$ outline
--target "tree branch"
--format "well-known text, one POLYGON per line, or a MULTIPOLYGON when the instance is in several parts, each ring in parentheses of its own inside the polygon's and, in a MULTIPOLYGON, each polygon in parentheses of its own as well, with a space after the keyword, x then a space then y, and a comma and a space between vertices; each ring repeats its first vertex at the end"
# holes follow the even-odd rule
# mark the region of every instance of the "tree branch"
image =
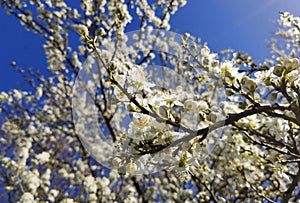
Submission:
MULTIPOLYGON (((284 196, 282 202, 284 203, 288 203, 290 198, 291 198, 292 195, 295 188, 298 184, 300 180, 300 170, 299 168, 298 170, 298 171, 296 175, 294 177, 292 182, 289 186, 287 191, 284 194, 284 196)), ((299 167, 300 168, 300 164, 298 164, 299 167)))

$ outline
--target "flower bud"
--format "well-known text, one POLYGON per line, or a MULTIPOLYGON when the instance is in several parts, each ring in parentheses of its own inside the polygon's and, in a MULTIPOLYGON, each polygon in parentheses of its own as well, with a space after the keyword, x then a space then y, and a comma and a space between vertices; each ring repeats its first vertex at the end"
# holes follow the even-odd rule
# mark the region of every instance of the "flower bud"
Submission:
POLYGON ((270 101, 275 101, 277 98, 277 93, 274 92, 270 94, 269 95, 268 97, 270 101))
POLYGON ((98 31, 98 34, 101 36, 107 35, 106 34, 105 30, 101 27, 98 31))
POLYGON ((277 65, 274 67, 273 74, 279 77, 281 77, 284 69, 281 65, 277 65))
POLYGON ((246 90, 247 88, 250 92, 254 92, 257 87, 257 85, 254 80, 250 79, 247 79, 245 82, 246 90))
POLYGON ((162 117, 167 118, 168 116, 168 110, 169 108, 165 105, 159 106, 159 110, 158 108, 159 113, 162 117))

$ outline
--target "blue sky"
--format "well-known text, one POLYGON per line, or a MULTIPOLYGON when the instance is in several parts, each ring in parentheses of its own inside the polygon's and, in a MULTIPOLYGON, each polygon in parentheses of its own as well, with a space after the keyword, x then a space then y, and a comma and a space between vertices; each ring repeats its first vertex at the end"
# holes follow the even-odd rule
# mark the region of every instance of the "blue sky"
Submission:
MULTIPOLYGON (((181 8, 171 19, 172 31, 177 32, 182 34, 188 32, 197 37, 200 37, 203 41, 207 42, 212 51, 219 51, 228 48, 247 52, 256 59, 260 61, 269 56, 268 44, 267 39, 269 39, 276 30, 276 21, 279 17, 279 10, 288 11, 296 15, 300 16, 300 2, 297 0, 234 0, 190 0, 185 7, 181 8)), ((25 30, 14 16, 7 16, 4 11, 0 8, 0 24, 1 28, 0 37, 0 91, 16 88, 21 89, 28 89, 21 76, 13 70, 10 66, 11 61, 16 61, 19 66, 25 68, 29 67, 41 69, 47 68, 46 59, 44 54, 42 45, 44 40, 39 36, 25 30)))
POLYGON ((277 0, 212 0, 208 1, 200 0, 192 0, 174 16, 172 23, 172 27, 174 31, 178 30, 180 33, 185 31, 199 37, 204 41, 206 41, 211 49, 216 51, 228 48, 230 48, 247 52, 256 59, 262 60, 269 54, 267 39, 269 39, 276 30, 276 22, 279 17, 279 11, 281 10, 290 12, 296 15, 300 16, 300 1, 292 0, 279 1, 277 0))

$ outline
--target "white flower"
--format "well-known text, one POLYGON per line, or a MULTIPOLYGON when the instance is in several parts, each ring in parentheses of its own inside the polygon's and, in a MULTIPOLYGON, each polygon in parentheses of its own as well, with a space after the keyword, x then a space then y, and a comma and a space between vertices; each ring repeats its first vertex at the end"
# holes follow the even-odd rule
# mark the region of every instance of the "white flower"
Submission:
POLYGON ((118 157, 114 157, 116 158, 113 158, 112 162, 113 166, 117 168, 121 166, 120 165, 122 161, 123 160, 118 157))
POLYGON ((189 38, 190 38, 190 34, 189 33, 185 33, 183 36, 183 37, 185 40, 189 38))
POLYGON ((91 193, 89 194, 88 195, 88 202, 97 202, 98 199, 96 194, 95 193, 91 193))
POLYGON ((173 105, 180 106, 185 106, 178 100, 180 99, 178 95, 172 94, 166 94, 168 95, 163 95, 161 98, 161 100, 164 102, 160 105, 166 105, 175 106, 173 105))
POLYGON ((39 176, 38 171, 34 170, 36 171, 24 171, 22 175, 22 178, 24 182, 33 194, 34 193, 35 193, 37 189, 40 185, 40 181, 41 182, 38 176, 39 176))
POLYGON ((299 74, 300 71, 298 70, 295 70, 291 71, 291 72, 287 74, 288 78, 289 81, 292 82, 298 80, 300 77, 300 72, 299 74))
POLYGON ((143 88, 149 92, 151 92, 150 88, 156 85, 152 83, 151 83, 147 80, 145 70, 144 70, 140 67, 135 67, 128 71, 129 76, 128 77, 129 82, 131 82, 139 88, 143 88))
POLYGON ((259 87, 262 83, 266 83, 266 85, 270 85, 270 82, 274 79, 271 77, 275 77, 274 76, 273 72, 275 67, 271 67, 269 70, 265 71, 258 71, 254 73, 254 75, 256 79, 256 83, 259 87))
POLYGON ((290 27, 292 23, 292 18, 293 16, 288 12, 280 12, 280 18, 282 22, 283 25, 287 27, 290 27))
POLYGON ((74 200, 70 198, 66 198, 61 201, 63 203, 74 203, 74 200))
POLYGON ((210 53, 210 50, 206 45, 202 47, 200 51, 201 55, 204 57, 208 57, 210 53))
POLYGON ((79 26, 74 26, 76 31, 80 34, 84 36, 88 36, 89 35, 89 31, 87 27, 84 25, 77 25, 79 26))
POLYGON ((18 154, 19 158, 19 163, 21 166, 25 166, 26 164, 26 162, 29 156, 29 149, 25 147, 21 147, 19 150, 18 154))
POLYGON ((104 177, 100 179, 98 179, 98 180, 101 185, 101 187, 105 187, 109 186, 110 182, 108 178, 104 177))
POLYGON ((99 28, 98 33, 101 37, 102 36, 106 35, 106 33, 104 29, 105 28, 100 27, 102 28, 99 28))
POLYGON ((126 167, 126 171, 130 173, 131 174, 132 174, 137 170, 137 166, 132 160, 126 167))
POLYGON ((55 189, 51 189, 49 193, 49 196, 48 197, 51 202, 55 202, 55 198, 58 196, 59 192, 59 191, 55 189))
POLYGON ((48 167, 45 172, 41 177, 42 182, 44 185, 48 185, 48 187, 51 183, 50 181, 51 175, 51 171, 48 167))
POLYGON ((2 160, 2 166, 7 167, 10 165, 11 159, 8 157, 4 157, 2 160))
POLYGON ((50 0, 46 0, 45 2, 47 6, 52 7, 52 1, 50 0))
POLYGON ((236 78, 241 78, 242 74, 240 74, 238 73, 238 69, 234 67, 234 63, 231 61, 223 61, 225 62, 221 62, 220 67, 220 73, 223 77, 227 83, 232 84, 234 83, 236 78))
POLYGON ((7 101, 9 97, 7 93, 3 92, 1 92, 0 97, 0 102, 2 102, 7 101))
POLYGON ((160 106, 159 105, 158 111, 161 116, 165 118, 169 117, 168 116, 168 110, 169 110, 168 106, 164 105, 160 106))
POLYGON ((197 109, 197 102, 196 102, 192 100, 188 100, 184 102, 184 108, 187 110, 192 111, 197 109))
POLYGON ((269 132, 274 135, 276 140, 279 141, 283 139, 289 130, 290 128, 290 126, 289 126, 287 121, 282 119, 274 119, 271 124, 272 124, 272 128, 270 128, 269 132))
POLYGON ((21 91, 20 93, 20 91, 15 89, 14 91, 13 89, 14 96, 17 100, 21 100, 23 96, 21 91))
POLYGON ((33 135, 37 133, 37 130, 33 124, 30 124, 28 127, 27 132, 29 135, 33 135))
POLYGON ((198 102, 198 107, 199 105, 200 110, 208 110, 209 108, 208 104, 206 103, 208 102, 206 102, 202 100, 198 102))
POLYGON ((136 113, 133 116, 133 117, 132 121, 135 126, 142 127, 148 126, 150 124, 151 118, 150 116, 136 113))
POLYGON ((78 58, 78 54, 75 50, 72 54, 72 60, 75 67, 82 67, 82 63, 81 63, 78 58))
POLYGON ((90 175, 85 178, 84 183, 86 191, 93 193, 96 193, 97 191, 97 185, 95 179, 95 178, 90 175))
POLYGON ((36 159, 38 159, 39 163, 43 164, 44 163, 48 162, 50 157, 50 154, 47 152, 43 152, 41 153, 36 155, 36 159))
POLYGON ((23 193, 23 194, 19 202, 20 203, 32 203, 36 202, 34 199, 34 197, 31 193, 27 192, 23 193))

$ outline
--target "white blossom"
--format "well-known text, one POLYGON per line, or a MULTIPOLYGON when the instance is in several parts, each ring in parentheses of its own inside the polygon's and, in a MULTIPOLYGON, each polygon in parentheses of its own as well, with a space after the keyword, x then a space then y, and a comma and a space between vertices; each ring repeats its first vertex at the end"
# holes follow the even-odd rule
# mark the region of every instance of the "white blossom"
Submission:
POLYGON ((32 203, 36 202, 33 195, 31 193, 27 192, 23 193, 23 194, 20 200, 20 201, 17 202, 21 203, 32 203))
POLYGON ((287 12, 280 12, 280 29, 275 35, 284 39, 283 44, 271 39, 272 58, 260 64, 248 54, 228 51, 214 52, 212 48, 190 34, 180 35, 169 31, 172 15, 182 6, 186 4, 186 0, 132 1, 81 0, 80 7, 63 1, 28 1, 32 6, 26 7, 26 3, 16 0, 1 3, 1 8, 18 18, 25 28, 41 36, 45 42, 43 46, 47 63, 48 72, 28 70, 15 63, 11 64, 33 88, 21 88, 0 92, 0 131, 2 184, 6 191, 0 191, 1 195, 9 194, 12 202, 114 202, 169 201, 173 202, 246 201, 265 201, 266 197, 280 203, 283 197, 291 197, 285 201, 295 202, 299 184, 292 191, 288 190, 298 175, 299 127, 299 33, 300 19, 287 12), (139 25, 138 31, 126 33, 131 27, 137 21, 139 25))
POLYGON ((36 155, 36 159, 40 162, 38 163, 44 164, 42 163, 47 163, 48 162, 50 158, 50 154, 49 153, 44 151, 44 152, 41 153, 36 155))

